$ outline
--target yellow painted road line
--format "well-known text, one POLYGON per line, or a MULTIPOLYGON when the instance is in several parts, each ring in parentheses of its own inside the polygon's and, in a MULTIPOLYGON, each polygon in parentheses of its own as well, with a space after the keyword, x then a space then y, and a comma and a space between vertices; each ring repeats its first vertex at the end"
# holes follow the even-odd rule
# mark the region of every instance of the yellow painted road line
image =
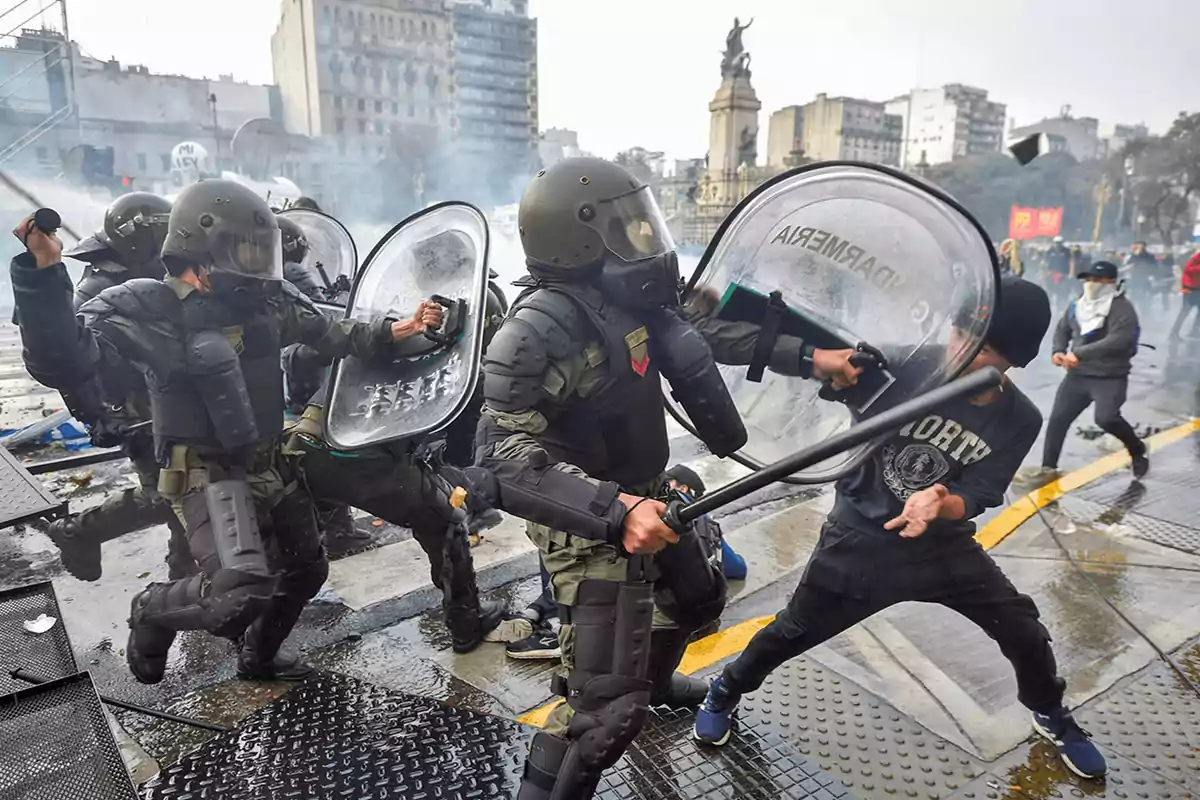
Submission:
MULTIPOLYGON (((1021 497, 982 527, 975 535, 976 540, 987 550, 995 547, 1042 508, 1058 500, 1070 492, 1128 465, 1130 461, 1127 451, 1122 450, 1102 457, 1077 470, 1070 472, 1040 488, 1021 497)), ((1195 418, 1187 422, 1149 437, 1145 441, 1150 452, 1154 452, 1196 433, 1200 428, 1200 418, 1195 418)))
MULTIPOLYGON (((1129 464, 1129 455, 1122 451, 1104 456, 1018 499, 980 529, 974 536, 986 550, 996 546, 1042 508, 1081 487, 1129 464)), ((701 671, 722 660, 741 652, 755 634, 774 619, 772 615, 750 619, 693 642, 688 648, 680 665, 680 671, 689 674, 701 671)), ((1145 439, 1151 453, 1200 431, 1200 417, 1145 439)), ((543 726, 552 710, 564 701, 560 698, 516 718, 518 722, 538 727, 543 726)))

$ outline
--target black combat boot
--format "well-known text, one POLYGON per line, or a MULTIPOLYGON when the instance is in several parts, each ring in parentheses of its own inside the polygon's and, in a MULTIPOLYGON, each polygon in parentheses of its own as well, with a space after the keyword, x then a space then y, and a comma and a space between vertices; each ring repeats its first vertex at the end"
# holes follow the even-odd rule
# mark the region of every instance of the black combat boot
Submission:
POLYGON ((126 649, 126 659, 131 672, 138 681, 144 684, 158 684, 164 676, 169 652, 176 635, 176 630, 155 623, 156 619, 162 619, 172 602, 171 589, 174 584, 152 584, 133 598, 129 622, 130 632, 126 649))
POLYGON ((87 520, 78 515, 55 520, 49 524, 47 535, 60 551, 60 556, 63 567, 72 577, 82 581, 98 581, 102 575, 101 540, 92 534, 91 526, 86 524, 87 520))
POLYGON ((442 562, 440 571, 445 623, 452 636, 452 647, 456 653, 470 652, 483 641, 508 643, 524 639, 532 633, 532 623, 522 616, 511 614, 502 604, 481 600, 477 584, 465 529, 458 525, 449 525, 442 552, 442 562))
POLYGON ((303 681, 315 673, 314 668, 295 656, 279 652, 270 660, 263 660, 243 644, 238 656, 237 671, 238 677, 245 680, 264 681, 287 681, 294 682, 303 681))
POLYGON ((690 638, 690 631, 683 629, 657 629, 652 631, 650 648, 649 669, 653 686, 650 701, 650 706, 665 706, 672 709, 696 709, 704 700, 708 691, 708 682, 675 671, 681 660, 690 638))
POLYGON ((316 502, 317 522, 323 536, 326 552, 330 558, 338 558, 362 551, 370 547, 374 542, 374 537, 358 529, 355 525, 348 506, 334 503, 316 502))

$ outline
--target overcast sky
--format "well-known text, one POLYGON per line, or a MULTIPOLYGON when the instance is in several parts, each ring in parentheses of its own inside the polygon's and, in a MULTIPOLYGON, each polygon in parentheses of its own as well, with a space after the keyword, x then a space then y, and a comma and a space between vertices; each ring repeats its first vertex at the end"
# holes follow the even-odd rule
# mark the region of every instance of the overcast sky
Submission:
MULTIPOLYGON (((819 92, 886 100, 911 88, 957 81, 983 87, 1024 125, 1071 105, 1074 114, 1098 117, 1102 122, 1143 122, 1163 131, 1180 110, 1200 111, 1200 2, 1193 0, 685 0, 531 0, 532 12, 539 20, 540 125, 579 130, 582 147, 605 157, 635 144, 679 157, 702 156, 707 148, 709 102, 720 83, 720 54, 734 14, 756 21, 743 37, 752 58, 753 83, 764 106, 759 125, 765 134, 767 114, 780 107, 808 102, 819 92)), ((213 77, 222 72, 257 83, 272 81, 269 39, 278 18, 280 0, 69 0, 71 34, 92 56, 145 64, 154 71, 213 77)))

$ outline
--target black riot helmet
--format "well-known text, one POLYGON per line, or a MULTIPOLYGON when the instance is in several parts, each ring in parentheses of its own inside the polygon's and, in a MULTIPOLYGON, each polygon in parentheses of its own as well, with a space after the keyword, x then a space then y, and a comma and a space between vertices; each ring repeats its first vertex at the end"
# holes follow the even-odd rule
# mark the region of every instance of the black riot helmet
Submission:
POLYGON ((285 216, 277 216, 276 220, 280 229, 283 258, 284 263, 299 264, 303 262, 308 252, 308 241, 302 228, 293 220, 285 216))
POLYGON ((527 188, 519 205, 518 226, 529 270, 537 278, 549 281, 593 280, 611 301, 637 310, 677 304, 679 276, 677 255, 665 222, 648 185, 617 164, 596 158, 571 158, 539 172, 527 188))
POLYGON ((186 187, 177 197, 170 214, 169 229, 162 251, 163 260, 172 274, 177 274, 187 267, 207 267, 210 276, 227 275, 273 282, 282 281, 282 247, 279 226, 275 215, 264 200, 247 187, 228 180, 204 180, 186 187))
POLYGON ((81 241, 63 255, 85 261, 93 260, 88 256, 110 250, 114 260, 126 267, 158 262, 167 233, 171 203, 165 198, 149 192, 133 192, 119 197, 106 209, 102 227, 92 236, 81 241))

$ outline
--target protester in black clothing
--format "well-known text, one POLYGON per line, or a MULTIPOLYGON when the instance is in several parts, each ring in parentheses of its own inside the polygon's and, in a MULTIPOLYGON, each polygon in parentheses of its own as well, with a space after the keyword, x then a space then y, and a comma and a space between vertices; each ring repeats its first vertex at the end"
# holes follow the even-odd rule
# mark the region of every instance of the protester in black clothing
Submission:
POLYGON ((1072 286, 1069 279, 1071 263, 1071 251, 1065 246, 1063 237, 1056 236, 1042 258, 1045 283, 1045 288, 1051 299, 1056 309, 1063 308, 1069 303, 1072 286))
MULTIPOLYGON (((1016 671, 1019 701, 1034 712, 1034 728, 1057 745, 1067 766, 1084 777, 1098 777, 1106 772, 1104 758, 1062 705, 1065 683, 1058 675, 1050 639, 1033 601, 1015 588, 973 538, 975 516, 1001 503, 1010 480, 1038 434, 1042 416, 1030 400, 1006 378, 1002 386, 978 396, 953 400, 892 436, 861 468, 838 483, 835 505, 821 532, 819 543, 788 605, 713 682, 695 723, 694 735, 700 741, 720 746, 730 738, 733 712, 742 694, 755 691, 775 668, 885 608, 903 601, 936 602, 960 612, 994 638, 1016 671)), ((1025 280, 1003 278, 999 306, 983 349, 968 369, 1023 367, 1035 358, 1052 315, 1045 291, 1025 280)))
POLYGON ((1121 270, 1124 275, 1130 299, 1139 302, 1149 303, 1152 296, 1155 292, 1155 285, 1160 276, 1160 268, 1155 256, 1147 251, 1145 242, 1138 241, 1134 243, 1129 254, 1126 258, 1121 270))
POLYGON ((1122 442, 1130 454, 1135 477, 1142 478, 1150 468, 1146 447, 1119 411, 1125 401, 1132 357, 1136 353, 1139 330, 1138 314, 1117 283, 1118 268, 1110 262, 1101 261, 1079 276, 1084 282, 1084 295, 1072 303, 1059 321, 1055 332, 1052 361, 1067 372, 1058 390, 1047 426, 1042 464, 1043 473, 1056 472, 1065 437, 1072 423, 1090 405, 1095 403, 1095 424, 1122 442))

